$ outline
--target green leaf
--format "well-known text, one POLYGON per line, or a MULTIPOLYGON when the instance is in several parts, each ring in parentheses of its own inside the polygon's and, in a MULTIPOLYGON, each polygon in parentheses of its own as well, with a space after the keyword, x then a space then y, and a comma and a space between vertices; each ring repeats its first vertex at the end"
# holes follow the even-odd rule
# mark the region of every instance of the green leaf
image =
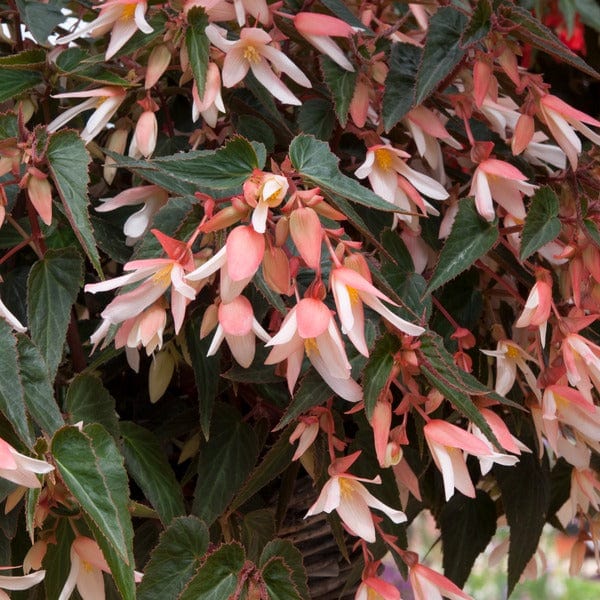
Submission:
POLYGON ((574 0, 574 4, 582 22, 586 25, 594 29, 598 32, 600 32, 600 5, 594 0, 574 0))
POLYGON ((11 99, 41 83, 42 79, 41 75, 38 71, 32 70, 25 70, 15 69, 4 66, 0 66, 0 103, 11 99))
POLYGON ((28 321, 32 339, 44 357, 51 380, 53 380, 62 357, 65 339, 73 305, 83 282, 83 264, 79 253, 73 247, 58 250, 49 250, 43 259, 36 262, 29 273, 27 298, 28 310, 28 321))
POLYGON ((76 427, 65 427, 57 431, 52 441, 51 450, 58 470, 66 486, 85 512, 96 525, 101 533, 110 543, 121 560, 131 567, 131 577, 133 581, 132 543, 133 533, 128 507, 129 494, 127 477, 122 458, 114 440, 100 424, 90 424, 81 431, 76 427))
POLYGON ((394 355, 399 349, 399 344, 397 338, 388 334, 384 334, 376 343, 371 353, 364 370, 362 379, 363 385, 365 410, 367 418, 371 420, 376 403, 388 380, 394 363, 394 355))
POLYGON ((40 49, 31 49, 33 50, 28 50, 18 53, 0 57, 0 67, 7 68, 7 69, 14 68, 30 67, 28 68, 38 67, 45 63, 45 52, 40 49))
POLYGON ((28 412, 40 428, 46 433, 51 435, 58 429, 64 425, 64 420, 54 398, 54 391, 47 371, 45 362, 39 350, 27 336, 19 334, 17 344, 20 374, 24 392, 24 397, 28 412))
POLYGON ((84 143, 75 131, 61 131, 50 136, 47 152, 47 158, 51 173, 68 219, 77 238, 98 274, 102 277, 102 269, 93 231, 88 213, 88 166, 90 162, 90 157, 84 143))
POLYGON ((268 543, 265 547, 261 555, 259 566, 263 566, 273 557, 282 557, 286 565, 292 572, 292 577, 296 588, 301 598, 309 598, 310 594, 308 588, 306 571, 303 564, 303 558, 301 552, 288 540, 275 539, 268 543))
POLYGON ((259 451, 256 435, 251 425, 243 421, 235 409, 225 404, 219 404, 215 409, 211 426, 209 439, 201 448, 193 512, 197 516, 201 518, 210 526, 218 516, 222 514, 256 463, 259 451))
POLYGON ((156 511, 166 526, 175 518, 186 513, 181 488, 158 440, 151 432, 131 422, 122 422, 120 428, 123 439, 123 451, 128 471, 156 511))
POLYGON ((17 342, 11 328, 4 319, 0 317, 0 409, 20 438, 27 446, 31 446, 33 442, 25 409, 24 392, 23 385, 19 373, 17 342))
POLYGON ((188 26, 185 35, 185 41, 190 63, 200 98, 204 96, 209 56, 209 42, 205 32, 208 22, 208 17, 205 10, 201 7, 195 6, 187 14, 188 26))
POLYGON ((492 8, 490 0, 478 0, 477 4, 469 20, 468 24, 461 35, 460 44, 462 48, 467 48, 484 39, 490 31, 491 25, 492 8))
POLYGON ((325 6, 337 17, 348 24, 352 26, 360 29, 367 33, 372 33, 354 14, 348 7, 346 3, 339 0, 321 0, 321 3, 325 6))
POLYGON ((554 33, 539 21, 527 10, 513 4, 503 4, 498 11, 503 26, 510 27, 510 35, 550 55, 554 58, 564 62, 596 79, 600 79, 600 74, 561 42, 554 33))
POLYGON ((320 57, 322 71, 325 83, 331 92, 337 117, 342 127, 346 126, 349 107, 356 87, 357 73, 348 71, 342 68, 329 58, 325 56, 320 57))
POLYGON ((467 198, 460 201, 458 213, 449 236, 440 254, 439 261, 429 282, 427 293, 429 294, 467 269, 478 259, 487 253, 495 244, 498 238, 498 231, 496 221, 490 223, 484 220, 478 215, 473 198, 467 198))
POLYGON ((0 141, 9 138, 16 138, 18 134, 17 116, 13 113, 0 113, 0 141))
POLYGON ((46 555, 43 560, 43 567, 46 571, 43 584, 46 598, 51 599, 59 598, 60 593, 63 588, 71 567, 70 552, 71 544, 75 538, 75 534, 72 527, 70 519, 59 519, 57 522, 57 527, 55 532, 56 544, 48 544, 46 555))
POLYGON ((102 64, 94 64, 103 59, 101 55, 92 55, 80 48, 68 48, 59 54, 55 64, 62 74, 67 75, 69 79, 77 78, 87 82, 103 85, 111 85, 125 87, 131 87, 135 84, 129 80, 121 77, 103 67, 102 64))
POLYGON ((138 589, 138 600, 176 600, 189 581, 197 570, 208 548, 209 540, 209 535, 205 524, 194 516, 175 518, 161 536, 158 544, 152 553, 149 561, 144 570, 144 577, 138 589))
POLYGON ((241 527, 241 540, 245 548, 247 557, 255 563, 266 544, 275 536, 275 523, 273 509, 259 509, 248 513, 244 515, 241 527))
POLYGON ((185 337, 189 354, 191 361, 196 384, 199 410, 200 426, 206 439, 209 438, 213 408, 219 385, 220 371, 220 351, 208 358, 207 354, 211 340, 210 336, 200 340, 200 321, 195 317, 187 321, 185 328, 185 337))
POLYGON ((291 570, 286 564, 283 558, 279 557, 272 557, 265 565, 262 569, 261 575, 269 595, 269 600, 302 600, 294 583, 291 570))
POLYGON ((395 206, 387 202, 367 188, 340 172, 338 166, 339 159, 331 152, 327 143, 310 136, 301 134, 292 141, 289 148, 289 155, 293 166, 304 179, 315 185, 320 187, 323 192, 336 194, 350 200, 371 208, 386 211, 392 211, 397 210, 395 206))
POLYGON ((600 232, 596 224, 593 220, 589 219, 584 219, 583 224, 587 231, 589 235, 595 242, 596 246, 600 247, 600 232))
POLYGON ((548 512, 550 500, 550 473, 546 454, 541 464, 536 454, 522 453, 518 463, 510 467, 495 466, 493 470, 502 494, 502 501, 510 531, 508 570, 508 597, 511 594, 526 566, 536 550, 548 512))
POLYGON ((451 7, 442 7, 430 18, 429 26, 421 63, 418 70, 415 92, 415 105, 419 105, 433 93, 444 80, 448 78, 463 58, 466 52, 460 45, 461 34, 467 23, 467 18, 461 13, 451 7))
POLYGON ((69 421, 73 424, 83 421, 85 423, 99 423, 114 437, 118 437, 119 431, 118 416, 115 411, 115 401, 103 384, 98 376, 87 374, 79 374, 72 381, 68 389, 65 401, 65 409, 69 416, 69 421))
POLYGON ((64 22, 65 18, 61 10, 67 3, 63 0, 50 0, 46 3, 35 0, 17 0, 17 4, 22 20, 35 39, 40 44, 44 44, 56 26, 64 22))
POLYGON ((248 500, 257 494, 260 490, 274 479, 285 470, 289 466, 295 450, 294 446, 288 442, 292 430, 288 428, 282 432, 277 441, 267 452, 262 459, 260 463, 250 474, 229 505, 229 512, 233 512, 248 500))
POLYGON ((326 140, 330 139, 335 123, 335 116, 332 105, 328 100, 320 98, 314 98, 305 101, 299 109, 297 117, 299 127, 305 134, 314 135, 317 139, 326 140))
POLYGON ((231 543, 220 547, 208 557, 189 584, 179 596, 179 600, 223 600, 230 597, 236 589, 238 584, 238 577, 244 565, 245 559, 243 548, 238 543, 231 543))
POLYGON ((443 549, 443 562, 444 574, 457 585, 462 588, 468 577, 477 556, 484 551, 496 531, 496 522, 497 518, 495 504, 488 494, 477 489, 475 498, 471 499, 458 492, 444 505, 439 519, 443 549))
POLYGON ((520 256, 521 260, 525 260, 545 244, 555 239, 560 232, 561 227, 561 223, 557 216, 559 211, 559 200, 555 192, 549 186, 544 186, 536 191, 533 197, 528 211, 523 229, 520 256))
POLYGON ((417 74, 419 65, 422 59, 422 49, 410 44, 396 43, 392 45, 389 62, 389 70, 386 78, 383 98, 382 111, 385 130, 390 131, 410 110, 415 104, 414 99, 417 74))
POLYGON ((258 117, 252 115, 242 114, 237 116, 236 127, 237 134, 246 138, 251 141, 255 141, 265 146, 266 149, 269 154, 274 151, 276 140, 272 127, 264 120, 258 117))

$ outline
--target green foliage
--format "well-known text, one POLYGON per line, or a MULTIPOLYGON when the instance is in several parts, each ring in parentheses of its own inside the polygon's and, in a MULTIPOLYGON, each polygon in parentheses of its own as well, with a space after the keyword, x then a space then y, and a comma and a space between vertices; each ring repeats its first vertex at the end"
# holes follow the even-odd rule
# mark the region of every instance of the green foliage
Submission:
POLYGON ((399 349, 398 340, 393 336, 386 334, 376 342, 365 367, 363 375, 363 384, 365 411, 368 419, 371 419, 376 403, 385 387, 394 364, 394 355, 399 349))
POLYGON ((336 115, 342 127, 346 127, 348 113, 351 101, 355 90, 357 79, 357 74, 343 69, 330 59, 326 57, 321 57, 321 68, 324 76, 324 80, 332 95, 336 115))
POLYGON ((202 7, 193 7, 188 13, 187 18, 188 22, 188 26, 185 37, 186 46, 191 66, 197 86, 199 97, 203 98, 205 89, 209 52, 209 41, 204 31, 208 23, 208 17, 205 11, 202 7))
POLYGON ((559 202, 557 195, 550 187, 546 186, 537 190, 532 199, 523 230, 522 236, 520 256, 523 261, 528 258, 542 246, 556 238, 560 232, 561 227, 561 223, 558 218, 559 202))
POLYGON ((0 103, 15 97, 24 92, 33 88, 43 81, 39 71, 15 69, 4 65, 0 65, 0 103))

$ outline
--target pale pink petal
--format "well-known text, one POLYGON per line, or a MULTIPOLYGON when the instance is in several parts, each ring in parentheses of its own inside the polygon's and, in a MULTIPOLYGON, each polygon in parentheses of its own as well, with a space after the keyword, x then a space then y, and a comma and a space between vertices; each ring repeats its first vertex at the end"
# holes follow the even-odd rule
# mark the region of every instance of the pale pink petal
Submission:
POLYGON ((322 237, 322 226, 317 214, 311 207, 302 207, 293 211, 290 217, 289 225, 290 234, 297 249, 309 268, 319 271, 320 265, 322 237))
POLYGON ((315 515, 323 512, 330 513, 338 507, 340 503, 341 495, 339 480, 336 476, 327 481, 323 487, 319 496, 314 504, 309 509, 304 518, 315 515))
POLYGON ((311 82, 301 70, 282 52, 270 46, 265 45, 260 50, 261 55, 268 60, 277 70, 285 73, 298 84, 304 87, 311 88, 312 86, 311 82))
POLYGON ((342 68, 350 72, 354 72, 355 70, 352 64, 337 44, 327 35, 319 35, 305 34, 301 34, 318 50, 327 56, 342 68))
POLYGON ((495 212, 488 180, 484 172, 478 168, 475 173, 472 182, 469 194, 474 195, 476 207, 479 214, 481 216, 489 222, 493 221, 495 217, 495 212))
POLYGON ((145 18, 145 13, 147 9, 147 2, 138 2, 135 9, 134 14, 134 19, 138 29, 144 33, 149 34, 153 32, 153 28, 149 25, 145 18))
POLYGON ((208 357, 215 355, 225 338, 224 330, 221 324, 219 324, 216 330, 207 353, 208 357))
POLYGON ((68 600, 71 596, 75 588, 80 569, 82 569, 81 560, 71 545, 70 555, 71 565, 68 576, 57 600, 68 600))
POLYGON ((338 18, 323 14, 311 12, 299 12, 293 17, 294 25, 299 33, 303 34, 323 36, 351 37, 354 33, 354 29, 345 22, 338 18))
POLYGON ((255 351, 255 336, 253 331, 243 335, 236 336, 232 335, 225 335, 226 340, 233 356, 240 366, 247 368, 251 365, 254 359, 255 351))
POLYGON ((240 46, 232 49, 227 53, 224 61, 222 73, 222 81, 224 86, 228 88, 235 86, 238 83, 245 77, 250 67, 250 63, 244 56, 244 48, 240 46))
POLYGON ((138 29, 135 19, 118 19, 115 23, 112 29, 110 42, 105 55, 106 60, 110 59, 131 39, 138 29))
POLYGON ((28 589, 39 583, 44 579, 46 572, 45 570, 40 570, 27 575, 21 576, 0 576, 0 588, 8 590, 19 591, 28 589))
POLYGON ((329 308, 321 301, 311 298, 303 298, 296 306, 296 314, 298 333, 303 339, 316 338, 325 332, 332 318, 329 308))
POLYGON ((397 172, 404 176, 419 192, 431 198, 438 200, 444 200, 448 198, 449 194, 442 185, 433 179, 409 167, 403 161, 399 160, 394 162, 394 168, 398 164, 397 172))
POLYGON ((239 296, 229 303, 221 303, 218 310, 218 317, 225 333, 231 336, 241 336, 246 335, 252 331, 253 321, 253 309, 248 299, 243 296, 239 296))
MULTIPOLYGON (((353 489, 344 494, 337 509, 338 514, 344 523, 356 536, 361 538, 370 543, 376 542, 376 535, 372 515, 364 499, 357 491, 353 489)), ((353 484, 362 487, 362 485, 347 481, 343 482, 347 485, 353 484)))
POLYGON ((265 241, 264 236, 258 233, 251 226, 238 226, 229 233, 226 243, 227 253, 227 269, 229 277, 234 281, 240 281, 255 274, 262 260, 265 249, 265 241))
POLYGON ((267 61, 263 58, 260 62, 251 64, 250 67, 257 80, 276 98, 283 103, 298 106, 302 103, 275 74, 268 65, 267 61))

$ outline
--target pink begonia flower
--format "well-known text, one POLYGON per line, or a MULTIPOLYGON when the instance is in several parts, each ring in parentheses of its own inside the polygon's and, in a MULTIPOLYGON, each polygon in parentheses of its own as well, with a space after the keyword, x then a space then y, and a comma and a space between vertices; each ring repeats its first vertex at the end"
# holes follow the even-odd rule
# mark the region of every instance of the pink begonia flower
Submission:
MULTIPOLYGON (((265 233, 269 209, 280 205, 283 201, 289 189, 289 183, 287 177, 270 173, 261 173, 257 179, 255 193, 245 194, 245 197, 254 208, 251 218, 252 226, 257 233, 265 233)), ((246 191, 246 185, 243 190, 246 191)), ((252 184, 251 188, 255 188, 252 184)))
POLYGON ((86 33, 90 33, 94 37, 99 37, 111 30, 111 38, 105 56, 107 60, 114 56, 138 30, 148 34, 154 31, 145 19, 148 4, 146 0, 107 0, 99 6, 101 12, 96 19, 86 24, 81 28, 72 33, 57 39, 56 44, 65 44, 77 39, 86 33))
POLYGON ((26 329, 14 315, 8 309, 0 298, 0 318, 3 318, 9 324, 11 328, 20 333, 25 333, 26 329))
MULTIPOLYGON (((407 213, 413 213, 417 205, 423 213, 440 214, 434 207, 422 198, 420 193, 437 200, 444 200, 450 196, 442 185, 433 179, 409 167, 404 160, 410 158, 409 154, 393 147, 384 145, 377 145, 368 149, 365 162, 355 171, 355 175, 360 179, 367 177, 374 192, 390 203, 395 205, 407 213)), ((394 225, 398 219, 408 222, 409 226, 416 227, 419 223, 413 215, 400 213, 394 216, 394 225)))
POLYGON ((265 251, 265 242, 264 235, 258 233, 250 226, 243 225, 235 228, 229 233, 225 245, 213 256, 203 264, 188 274, 185 278, 190 281, 198 281, 205 280, 220 269, 220 291, 222 301, 228 303, 237 297, 254 276, 262 261, 265 251))
POLYGON ((454 425, 442 420, 436 419, 428 422, 423 429, 426 441, 433 459, 443 478, 446 502, 453 496, 455 488, 468 497, 475 498, 475 491, 467 467, 464 452, 476 456, 487 456, 491 454, 489 446, 476 436, 454 425))
POLYGON ((363 571, 360 584, 355 595, 354 600, 401 600, 400 592, 397 586, 376 575, 382 561, 369 562, 363 571))
POLYGON ((344 69, 351 72, 355 71, 353 66, 336 43, 331 38, 331 36, 350 38, 357 30, 340 19, 325 14, 305 12, 299 12, 293 18, 294 25, 297 31, 316 48, 344 69))
POLYGON ((195 123, 201 114, 208 126, 213 128, 216 126, 219 112, 224 113, 226 112, 221 93, 221 78, 218 66, 211 61, 208 66, 203 98, 200 98, 197 85, 194 80, 192 90, 193 103, 192 108, 192 119, 195 123))
POLYGON ((48 180, 48 176, 34 167, 29 167, 27 175, 27 190, 30 201, 39 216, 46 225, 50 225, 52 221, 52 187, 48 180))
POLYGON ((169 257, 137 260, 126 263, 123 268, 129 273, 113 279, 85 286, 85 291, 91 293, 103 292, 133 283, 144 282, 133 290, 119 295, 111 301, 101 314, 102 318, 110 324, 118 324, 135 317, 161 297, 171 286, 171 306, 176 334, 181 329, 187 304, 195 299, 197 290, 184 281, 184 274, 193 270, 195 266, 191 252, 187 245, 164 234, 157 230, 151 230, 169 257))
POLYGON ((305 352, 313 366, 333 391, 345 400, 356 402, 362 399, 362 389, 351 377, 351 367, 348 361, 342 339, 330 310, 322 301, 312 298, 304 298, 297 303, 286 316, 279 331, 265 346, 273 347, 264 364, 278 364, 287 358, 287 367, 286 376, 290 393, 292 393, 300 372, 305 352))
POLYGON ((342 267, 336 267, 331 270, 330 277, 330 285, 333 293, 338 315, 342 325, 342 331, 348 336, 359 352, 365 356, 369 355, 364 332, 364 314, 363 303, 379 314, 392 325, 404 333, 414 336, 418 336, 425 332, 424 328, 413 324, 396 315, 381 302, 382 299, 395 306, 393 301, 373 286, 371 282, 360 273, 352 268, 342 267))
POLYGON ((532 370, 527 364, 525 360, 535 361, 535 358, 527 353, 512 341, 506 340, 499 340, 496 351, 486 350, 481 350, 485 355, 495 357, 496 359, 496 374, 495 391, 504 397, 512 388, 515 382, 518 368, 523 374, 531 391, 533 391, 537 398, 541 400, 541 393, 537 384, 537 380, 532 370))
POLYGON ((596 145, 600 144, 600 136, 585 125, 584 123, 600 128, 600 121, 574 108, 557 97, 550 94, 544 94, 537 103, 539 117, 545 123, 553 137, 566 154, 573 169, 577 169, 578 157, 582 149, 581 141, 573 129, 581 133, 596 145))
POLYGON ((144 235, 149 231, 154 215, 168 202, 168 193, 157 185, 145 185, 126 189, 112 198, 101 199, 102 203, 94 209, 98 212, 108 212, 122 207, 143 204, 142 208, 129 216, 123 226, 123 231, 127 237, 126 241, 127 245, 133 245, 144 235))
POLYGON ((227 40, 225 30, 213 24, 209 24, 206 28, 206 34, 212 44, 226 53, 222 73, 223 85, 228 88, 233 87, 243 79, 250 69, 257 80, 277 99, 286 104, 301 105, 301 101, 294 95, 272 70, 269 62, 279 71, 287 74, 298 84, 308 88, 312 87, 311 83, 301 70, 283 53, 270 45, 272 38, 266 31, 258 28, 243 28, 240 33, 240 39, 236 41, 227 40))
POLYGON ((134 131, 134 135, 137 147, 143 157, 147 158, 151 156, 156 146, 158 134, 158 125, 155 113, 153 110, 145 110, 139 117, 134 131))
POLYGON ((148 59, 146 70, 144 87, 147 90, 151 89, 157 83, 168 67, 172 58, 172 53, 167 44, 161 44, 153 48, 148 59))
POLYGON ((520 328, 534 326, 539 328, 541 344, 545 346, 547 323, 551 313, 552 305, 552 280, 550 275, 547 271, 543 271, 538 275, 538 279, 532 288, 527 298, 523 312, 515 324, 515 327, 520 328))
MULTIPOLYGON (((10 600, 10 596, 2 590, 19 591, 29 589, 44 580, 46 572, 44 569, 33 573, 21 576, 8 576, 0 575, 0 600, 10 600)), ((2 567, 2 569, 12 569, 15 567, 2 567)))
POLYGON ((594 344, 586 338, 576 333, 570 333, 562 340, 561 349, 569 383, 580 391, 588 401, 592 402, 592 388, 600 389, 600 346, 594 344))
POLYGON ((469 195, 475 196, 475 202, 478 213, 489 222, 493 221, 496 215, 492 200, 494 200, 517 219, 524 220, 526 215, 522 194, 529 196, 533 195, 538 186, 524 182, 527 178, 522 172, 509 163, 496 159, 486 159, 479 164, 473 176, 469 195))
POLYGON ((28 457, 18 452, 9 444, 0 437, 0 477, 24 487, 31 488, 40 488, 41 484, 36 474, 45 474, 54 470, 53 466, 44 461, 28 457))
POLYGON ((450 580, 439 573, 420 563, 409 568, 409 579, 413 592, 415 600, 442 600, 446 598, 450 600, 473 600, 469 595, 464 592, 450 580))
POLYGON ((255 339, 257 335, 263 342, 268 342, 271 338, 254 316, 252 306, 246 297, 239 295, 229 303, 220 303, 218 310, 218 326, 206 356, 215 355, 223 340, 226 340, 233 356, 240 365, 245 368, 249 367, 254 359, 255 351, 255 339))
MULTIPOLYGON (((105 599, 105 593, 104 580, 101 572, 112 573, 96 541, 88 537, 82 536, 77 536, 71 546, 70 554, 71 566, 67 579, 57 600, 68 600, 76 587, 82 598, 86 599, 105 599)), ((136 582, 140 582, 143 575, 135 570, 134 577, 136 582)))
POLYGON ((292 458, 293 461, 297 460, 303 455, 316 439, 320 429, 319 418, 313 414, 308 416, 300 417, 300 421, 288 441, 292 444, 297 440, 299 440, 298 446, 292 458))
POLYGON ((347 471, 360 455, 361 450, 350 455, 336 460, 329 467, 328 471, 330 478, 325 484, 317 500, 306 513, 305 518, 322 512, 330 513, 335 509, 346 527, 352 534, 370 543, 376 542, 376 532, 370 508, 376 509, 384 513, 395 523, 403 523, 408 519, 403 512, 392 508, 381 502, 371 494, 361 482, 380 484, 382 479, 378 476, 373 479, 362 478, 347 473, 347 471))
POLYGON ((48 124, 47 129, 52 134, 76 116, 85 111, 95 108, 94 112, 90 117, 80 135, 86 144, 95 138, 102 130, 110 120, 126 97, 126 92, 124 88, 112 86, 107 86, 96 89, 78 92, 65 93, 54 95, 55 98, 88 98, 84 102, 68 109, 48 124))
POLYGON ((308 267, 316 271, 320 271, 321 255, 321 250, 323 235, 323 228, 317 212, 311 207, 304 206, 293 210, 289 219, 289 233, 300 255, 308 267))
POLYGON ((183 9, 186 16, 191 9, 195 7, 200 7, 204 9, 207 15, 209 22, 228 22, 236 19, 236 14, 235 7, 230 3, 225 0, 185 0, 183 9))

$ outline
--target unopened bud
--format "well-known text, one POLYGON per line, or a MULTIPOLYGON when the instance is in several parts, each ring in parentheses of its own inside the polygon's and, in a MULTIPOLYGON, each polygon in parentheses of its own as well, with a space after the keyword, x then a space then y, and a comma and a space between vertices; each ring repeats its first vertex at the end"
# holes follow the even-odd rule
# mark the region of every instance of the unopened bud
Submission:
POLYGON ((149 387, 149 395, 151 403, 157 402, 165 393, 174 373, 175 363, 173 358, 168 351, 164 350, 155 355, 150 366, 148 383, 149 387))
POLYGON ((147 158, 152 154, 156 146, 158 131, 158 126, 155 113, 151 111, 144 111, 138 120, 135 131, 135 139, 137 148, 142 155, 147 158))
POLYGON ((150 89, 155 85, 166 70, 170 63, 171 59, 171 52, 166 44, 161 44, 153 49, 149 57, 145 80, 145 89, 150 89))
POLYGON ((29 176, 27 184, 27 189, 30 201, 38 214, 42 220, 46 225, 50 225, 52 221, 52 188, 47 178, 42 178, 35 176, 29 176))

